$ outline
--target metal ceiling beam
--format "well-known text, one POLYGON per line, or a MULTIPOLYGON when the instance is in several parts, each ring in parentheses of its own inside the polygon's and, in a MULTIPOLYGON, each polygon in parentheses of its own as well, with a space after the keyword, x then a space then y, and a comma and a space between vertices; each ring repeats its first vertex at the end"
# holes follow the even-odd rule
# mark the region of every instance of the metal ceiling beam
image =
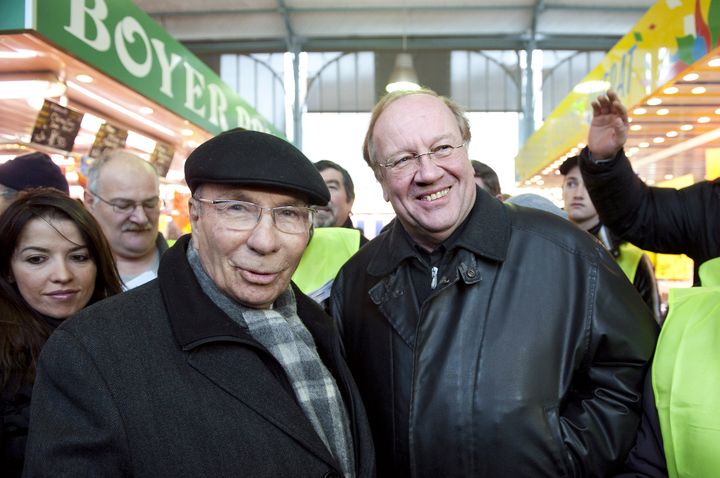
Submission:
POLYGON ((302 149, 302 115, 300 94, 299 61, 299 55, 302 50, 301 43, 293 28, 287 6, 284 0, 277 0, 280 12, 282 15, 286 31, 286 49, 293 54, 293 79, 294 89, 292 114, 293 118, 293 143, 300 149, 302 149))
MULTIPOLYGON (((407 38, 407 50, 524 50, 527 43, 527 35, 513 35, 430 37, 407 38)), ((402 37, 392 37, 344 38, 325 38, 309 37, 302 40, 303 51, 369 51, 400 50, 402 46, 402 37)), ((207 41, 182 41, 184 45, 196 54, 281 52, 288 51, 286 39, 207 41)), ((599 36, 553 35, 536 34, 536 48, 550 50, 608 51, 620 40, 621 36, 599 36)))
POLYGON ((536 0, 533 10, 527 41, 525 46, 526 56, 526 66, 524 70, 524 89, 522 96, 522 102, 523 116, 519 128, 520 136, 519 140, 520 144, 524 144, 534 131, 534 82, 532 65, 533 63, 533 51, 538 48, 537 43, 537 27, 540 15, 545 11, 545 4, 544 0, 536 0))
MULTIPOLYGON (((334 7, 298 7, 262 8, 244 8, 209 10, 187 10, 147 11, 149 15, 157 19, 163 17, 180 17, 204 15, 236 15, 241 14, 245 15, 262 14, 310 14, 327 13, 340 14, 406 12, 471 12, 494 11, 530 11, 531 7, 518 5, 420 5, 416 6, 398 5, 362 5, 360 6, 334 7)), ((621 13, 642 14, 648 10, 643 7, 625 7, 619 6, 613 7, 597 6, 545 5, 545 11, 553 10, 612 13, 621 13)))

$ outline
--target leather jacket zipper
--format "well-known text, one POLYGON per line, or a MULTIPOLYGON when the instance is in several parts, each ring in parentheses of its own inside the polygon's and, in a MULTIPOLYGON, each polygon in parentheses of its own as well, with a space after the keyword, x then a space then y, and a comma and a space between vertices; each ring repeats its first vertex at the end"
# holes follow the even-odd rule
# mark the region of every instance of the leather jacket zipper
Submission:
POLYGON ((431 270, 431 278, 432 276, 431 283, 431 289, 436 289, 437 285, 437 281, 438 267, 432 267, 431 270))

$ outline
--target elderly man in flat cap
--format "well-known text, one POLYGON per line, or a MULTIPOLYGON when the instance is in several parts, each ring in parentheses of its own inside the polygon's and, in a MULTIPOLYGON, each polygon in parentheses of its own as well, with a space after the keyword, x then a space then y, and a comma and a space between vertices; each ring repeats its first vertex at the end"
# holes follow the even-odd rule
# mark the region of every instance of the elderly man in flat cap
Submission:
POLYGON ((322 310, 291 283, 291 278, 312 233, 312 204, 327 204, 330 195, 319 173, 301 152, 276 136, 250 131, 228 131, 206 142, 189 155, 184 172, 193 196, 189 203, 193 235, 183 236, 162 257, 157 280, 85 310, 59 327, 47 343, 40 358, 33 399, 25 476, 180 477, 315 477, 330 476, 361 477, 374 475, 374 458, 366 417, 356 388, 342 357, 336 330, 322 310))

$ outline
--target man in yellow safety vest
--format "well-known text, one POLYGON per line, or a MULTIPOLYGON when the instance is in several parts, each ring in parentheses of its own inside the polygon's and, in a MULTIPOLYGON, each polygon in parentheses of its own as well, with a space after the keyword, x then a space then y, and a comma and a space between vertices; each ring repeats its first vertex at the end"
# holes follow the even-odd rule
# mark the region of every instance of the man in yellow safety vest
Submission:
POLYGON ((569 220, 598 239, 610 253, 651 310, 656 321, 660 322, 661 315, 660 306, 660 299, 652 263, 646 254, 639 248, 614 236, 602 223, 595 207, 586 189, 579 167, 579 156, 569 157, 558 169, 564 177, 563 188, 563 197, 565 208, 569 220))

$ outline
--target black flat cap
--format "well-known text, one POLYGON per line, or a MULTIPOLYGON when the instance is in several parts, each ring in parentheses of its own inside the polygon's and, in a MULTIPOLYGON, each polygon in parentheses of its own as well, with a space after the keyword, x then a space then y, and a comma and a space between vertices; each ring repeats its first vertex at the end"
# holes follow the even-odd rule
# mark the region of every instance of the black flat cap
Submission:
POLYGON ((39 152, 34 152, 18 156, 0 165, 0 183, 8 187, 18 191, 39 187, 53 187, 67 194, 69 193, 69 188, 68 183, 60 167, 53 162, 49 155, 39 152))
POLYGON ((288 142, 273 135, 254 131, 236 129, 222 133, 200 145, 190 155, 185 164, 185 179, 192 192, 202 183, 217 183, 253 186, 266 186, 287 190, 308 196, 310 203, 316 205, 326 205, 330 199, 330 193, 320 174, 309 159, 299 150, 288 142))

